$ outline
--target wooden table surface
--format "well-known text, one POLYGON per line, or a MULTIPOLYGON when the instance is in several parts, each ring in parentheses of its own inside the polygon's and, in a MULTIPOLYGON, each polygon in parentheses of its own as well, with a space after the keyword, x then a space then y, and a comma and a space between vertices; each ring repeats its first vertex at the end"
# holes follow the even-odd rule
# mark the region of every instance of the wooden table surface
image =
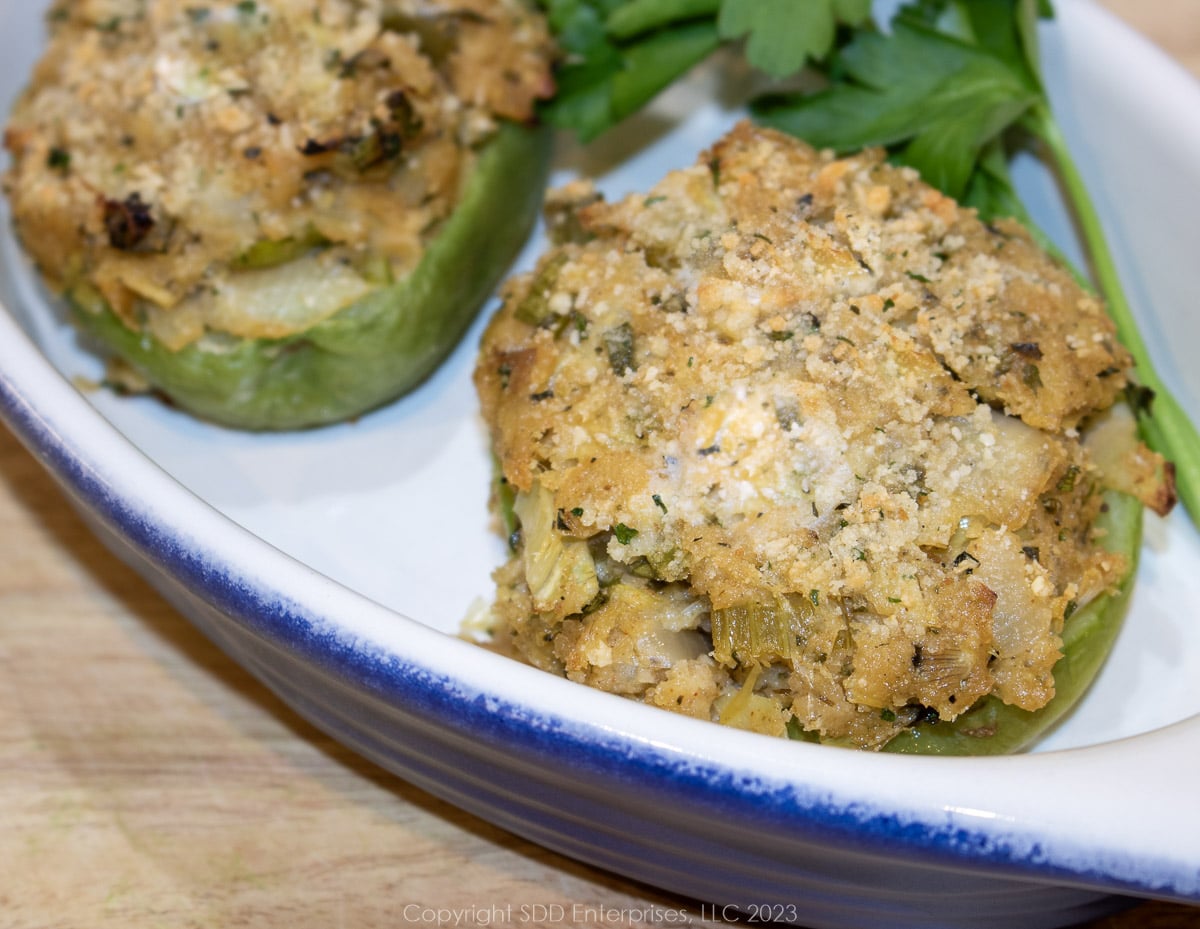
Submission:
MULTIPOLYGON (((0 928, 45 927, 252 927, 298 929, 394 927, 426 924, 421 907, 472 909, 468 925, 484 925, 491 906, 561 906, 526 926, 653 926, 636 915, 654 905, 687 911, 689 926, 717 926, 690 903, 560 857, 482 822, 382 772, 312 728, 213 646, 93 539, 31 457, 0 427, 0 928), (606 916, 569 920, 575 905, 610 908, 606 916)), ((1200 0, 1101 0, 1107 5, 1200 76, 1200 0)), ((1200 909, 1146 902, 1089 929, 1200 928, 1200 909)))

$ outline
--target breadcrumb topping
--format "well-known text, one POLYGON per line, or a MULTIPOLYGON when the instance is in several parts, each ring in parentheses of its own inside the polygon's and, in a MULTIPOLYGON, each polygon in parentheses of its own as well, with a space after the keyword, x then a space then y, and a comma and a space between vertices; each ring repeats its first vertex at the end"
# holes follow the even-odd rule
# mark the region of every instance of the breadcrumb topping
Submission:
POLYGON ((1124 562, 1096 546, 1092 529, 1106 479, 1078 439, 1096 413, 1111 406, 1126 384, 1129 361, 1100 305, 1014 223, 987 224, 874 151, 839 159, 780 134, 742 124, 688 168, 670 173, 651 191, 608 204, 582 184, 551 197, 552 226, 563 237, 530 274, 514 279, 484 338, 475 378, 506 488, 515 493, 520 527, 511 561, 497 572, 496 635, 500 646, 549 671, 669 709, 775 734, 798 730, 875 748, 921 717, 952 719, 987 694, 1032 711, 1051 699, 1064 617, 1123 576, 1124 562))
POLYGON ((177 349, 212 331, 240 337, 278 337, 306 328, 418 264, 427 242, 453 208, 478 146, 502 119, 528 120, 537 99, 551 94, 552 45, 543 22, 519 0, 156 0, 78 0, 56 4, 49 13, 50 42, 13 114, 4 139, 14 161, 5 182, 19 236, 51 283, 66 290, 86 283, 133 329, 144 324, 168 346, 177 349), (290 292, 262 271, 293 263, 299 285, 290 292), (257 289, 266 295, 256 302, 244 292, 257 289), (238 300, 221 297, 232 286, 238 300))

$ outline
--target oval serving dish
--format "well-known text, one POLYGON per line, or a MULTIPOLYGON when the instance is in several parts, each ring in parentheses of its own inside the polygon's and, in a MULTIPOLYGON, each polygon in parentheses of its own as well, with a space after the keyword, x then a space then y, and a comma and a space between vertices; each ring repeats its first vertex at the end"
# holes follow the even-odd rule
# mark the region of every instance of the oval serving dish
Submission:
MULTIPOLYGON (((35 279, 12 239, 5 214, 0 258, 0 415, 51 471, 103 540, 138 569, 205 632, 315 724, 396 774, 500 826, 584 861, 719 906, 742 906, 812 927, 1059 926, 1079 922, 1136 895, 1200 902, 1200 806, 1194 799, 1194 771, 1200 762, 1200 537, 1181 509, 1164 521, 1148 517, 1139 586, 1116 649, 1082 706, 1032 753, 1002 758, 932 758, 874 755, 767 738, 682 718, 569 683, 499 657, 453 635, 476 604, 490 596, 489 571, 503 556, 486 511, 489 463, 469 378, 479 324, 443 369, 413 395, 358 422, 302 434, 254 436, 201 424, 148 398, 122 398, 92 386, 103 373, 35 279)), ((1189 312, 1200 276, 1190 232, 1200 211, 1200 85, 1084 0, 1059 0, 1059 19, 1043 28, 1047 76, 1058 111, 1108 225, 1123 277, 1161 371, 1186 409, 1200 410, 1200 367, 1184 367, 1184 346, 1200 344, 1200 318, 1189 312)), ((700 78, 596 148, 560 150, 560 175, 599 170, 612 197, 689 160, 735 120, 700 78)), ((0 100, 7 109, 40 46, 42 5, 0 1, 0 100)), ((1020 186, 1046 228, 1070 250, 1070 232, 1051 180, 1032 162, 1017 166, 1020 186)))

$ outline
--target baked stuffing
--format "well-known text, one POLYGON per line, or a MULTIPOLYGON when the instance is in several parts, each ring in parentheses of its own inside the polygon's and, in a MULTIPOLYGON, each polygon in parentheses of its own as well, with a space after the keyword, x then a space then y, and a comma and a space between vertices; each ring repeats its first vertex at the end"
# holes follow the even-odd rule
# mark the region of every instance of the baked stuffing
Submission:
POLYGON ((1129 383, 1130 362, 1098 300, 1041 251, 1016 222, 987 224, 875 150, 840 159, 775 132, 741 124, 690 167, 670 173, 653 190, 609 204, 580 182, 552 196, 550 214, 558 242, 530 273, 514 279, 484 337, 475 378, 499 466, 497 503, 507 518, 513 557, 495 573, 494 645, 548 671, 670 710, 760 731, 877 748, 920 719, 953 719, 988 694, 1029 711, 1050 701, 1065 618, 1118 583, 1129 566, 1099 545, 1094 528, 1105 487, 1118 487, 1160 507, 1170 506, 1169 469, 1134 439, 1132 419, 1113 410, 1129 383), (1102 434, 1103 455, 1088 445, 1102 434))
POLYGON ((225 339, 283 338, 309 328, 413 269, 455 204, 481 144, 495 133, 498 120, 529 120, 536 100, 551 94, 552 44, 542 19, 519 0, 76 0, 58 3, 49 11, 50 42, 13 114, 4 139, 14 163, 4 182, 19 237, 51 284, 87 305, 96 294, 129 328, 147 332, 172 351, 201 342, 219 349, 225 339))

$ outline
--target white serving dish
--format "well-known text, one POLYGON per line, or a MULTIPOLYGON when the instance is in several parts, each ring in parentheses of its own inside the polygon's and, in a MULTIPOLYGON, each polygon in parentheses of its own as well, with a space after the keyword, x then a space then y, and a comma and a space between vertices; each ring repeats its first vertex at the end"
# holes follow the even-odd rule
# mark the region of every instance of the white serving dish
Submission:
MULTIPOLYGON (((736 905, 812 927, 1059 926, 1083 920, 1135 895, 1200 902, 1200 806, 1193 789, 1200 757, 1200 540, 1185 512, 1148 521, 1140 584, 1117 648, 1081 708, 1030 754, 1004 758, 937 759, 872 755, 775 740, 678 717, 567 683, 489 653, 453 636, 475 603, 490 596, 489 572, 503 555, 486 511, 489 464, 469 377, 479 325, 445 367, 409 398, 355 423, 298 435, 247 435, 198 423, 149 399, 129 399, 77 387, 101 373, 19 255, 4 214, 0 255, 0 415, 43 462, 102 537, 209 635, 313 722, 400 776, 488 820, 571 856, 718 906, 736 905)), ((1160 371, 1186 408, 1200 412, 1200 366, 1188 363, 1200 326, 1191 304, 1200 287, 1200 85, 1087 0, 1060 0, 1058 21, 1044 28, 1044 58, 1055 104, 1110 232, 1122 274, 1160 371)), ((642 188, 713 141, 737 115, 719 106, 701 83, 680 90, 586 155, 565 145, 560 171, 597 170, 611 195, 642 188)), ((41 47, 40 5, 0 0, 0 103, 5 110, 41 47)), ((1075 246, 1050 176, 1027 161, 1017 175, 1038 219, 1071 252, 1075 246)))

